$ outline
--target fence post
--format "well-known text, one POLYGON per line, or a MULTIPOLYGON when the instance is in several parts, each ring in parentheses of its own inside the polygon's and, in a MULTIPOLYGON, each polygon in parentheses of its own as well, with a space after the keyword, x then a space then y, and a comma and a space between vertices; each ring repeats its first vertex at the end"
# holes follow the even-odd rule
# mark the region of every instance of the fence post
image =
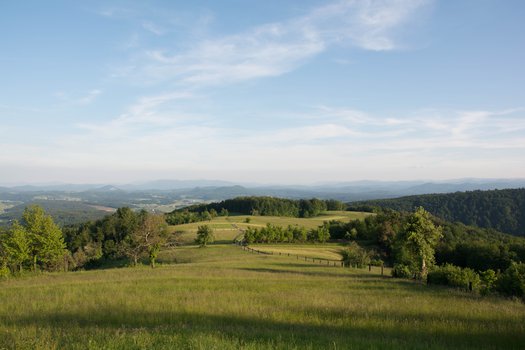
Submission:
POLYGON ((371 270, 371 264, 369 264, 368 268, 369 266, 369 273, 371 270))
POLYGON ((384 276, 384 266, 385 265, 381 264, 381 276, 384 276))
POLYGON ((473 289, 473 283, 471 282, 469 282, 469 291, 472 291, 473 289))

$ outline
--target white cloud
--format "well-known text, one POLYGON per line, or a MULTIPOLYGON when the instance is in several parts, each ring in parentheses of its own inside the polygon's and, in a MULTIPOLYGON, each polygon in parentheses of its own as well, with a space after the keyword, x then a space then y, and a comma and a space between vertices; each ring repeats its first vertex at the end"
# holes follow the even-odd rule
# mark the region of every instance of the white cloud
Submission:
POLYGON ((184 113, 163 110, 168 102, 181 97, 174 92, 144 99, 128 112, 127 117, 117 118, 110 124, 99 125, 99 128, 80 129, 79 133, 50 142, 46 147, 12 144, 0 144, 0 163, 15 164, 21 160, 28 165, 75 169, 100 169, 124 176, 147 172, 150 178, 165 174, 198 174, 202 177, 218 177, 241 181, 243 176, 250 176, 250 181, 307 182, 322 179, 339 180, 365 178, 373 179, 446 178, 473 176, 497 177, 522 176, 525 169, 525 160, 518 155, 525 153, 525 139, 521 133, 514 133, 505 126, 513 123, 519 128, 525 128, 523 111, 445 111, 433 110, 411 113, 406 124, 399 116, 384 116, 356 111, 352 112, 366 117, 355 119, 345 117, 350 108, 336 108, 314 109, 311 113, 320 112, 319 118, 308 119, 292 127, 236 129, 212 125, 205 117, 198 123, 184 123, 184 113), (427 114, 435 123, 423 123, 427 114), (155 118, 171 118, 170 123, 165 120, 155 118))
MULTIPOLYGON (((252 28, 240 34, 211 38, 197 42, 186 51, 178 51, 168 47, 146 51, 141 55, 141 59, 136 59, 125 69, 120 69, 116 76, 130 76, 137 81, 150 83, 166 81, 195 86, 205 86, 229 83, 264 77, 278 76, 297 68, 307 60, 321 53, 332 45, 351 45, 367 50, 385 51, 397 48, 394 36, 396 30, 412 20, 419 10, 431 2, 424 0, 389 0, 357 1, 349 0, 334 3, 314 9, 306 15, 286 21, 268 24, 252 28)), ((146 21, 142 26, 158 35, 163 32, 146 21)))

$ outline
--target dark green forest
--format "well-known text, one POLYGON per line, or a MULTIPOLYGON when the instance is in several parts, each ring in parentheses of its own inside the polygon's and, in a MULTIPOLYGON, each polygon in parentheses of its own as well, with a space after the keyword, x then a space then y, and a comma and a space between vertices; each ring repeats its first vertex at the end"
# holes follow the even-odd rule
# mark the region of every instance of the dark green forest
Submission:
POLYGON ((168 215, 168 223, 170 220, 170 215, 175 217, 185 212, 196 213, 210 212, 213 211, 219 213, 225 210, 233 214, 271 216, 300 217, 305 218, 317 216, 324 211, 329 210, 345 210, 346 206, 344 203, 336 200, 321 200, 316 198, 295 200, 272 197, 252 197, 239 197, 232 199, 228 199, 217 203, 203 204, 192 206, 177 210, 168 215))
POLYGON ((352 203, 351 209, 360 210, 366 209, 371 211, 375 207, 387 208, 399 211, 410 212, 421 205, 432 214, 447 221, 456 222, 461 222, 465 224, 494 229, 498 231, 521 236, 525 236, 525 189, 513 189, 482 191, 460 192, 445 194, 433 194, 410 196, 393 199, 376 200, 352 203))

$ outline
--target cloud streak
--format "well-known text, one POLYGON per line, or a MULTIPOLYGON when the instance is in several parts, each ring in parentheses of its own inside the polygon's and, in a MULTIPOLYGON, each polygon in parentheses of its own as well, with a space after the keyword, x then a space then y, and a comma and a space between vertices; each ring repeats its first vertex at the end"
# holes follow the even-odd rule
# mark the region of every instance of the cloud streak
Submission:
MULTIPOLYGON (((395 32, 413 19, 420 10, 429 4, 430 0, 389 0, 358 1, 349 0, 337 2, 311 10, 307 15, 282 22, 270 23, 250 29, 240 34, 211 38, 198 42, 185 51, 175 51, 169 47, 152 50, 147 50, 139 55, 140 59, 116 75, 130 76, 136 81, 146 81, 150 84, 171 81, 180 85, 195 87, 213 86, 238 82, 265 77, 279 76, 295 69, 305 62, 335 45, 350 45, 364 50, 385 51, 396 49, 395 32)), ((145 28, 157 34, 162 33, 144 21, 145 28)))

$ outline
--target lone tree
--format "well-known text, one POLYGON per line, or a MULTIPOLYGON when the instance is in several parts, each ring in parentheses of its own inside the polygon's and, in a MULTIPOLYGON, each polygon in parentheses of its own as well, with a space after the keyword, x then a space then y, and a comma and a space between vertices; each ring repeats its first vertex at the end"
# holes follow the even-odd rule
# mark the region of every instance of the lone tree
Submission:
POLYGON ((204 247, 209 243, 213 242, 214 240, 213 230, 207 225, 203 225, 198 227, 197 233, 197 237, 195 241, 200 247, 204 247))
POLYGON ((402 253, 402 263, 408 263, 413 267, 414 271, 418 277, 424 279, 427 275, 428 269, 435 261, 434 252, 435 254, 435 247, 442 237, 442 228, 434 225, 430 214, 423 207, 419 207, 415 212, 409 216, 399 238, 400 250, 402 253))
POLYGON ((164 216, 147 213, 145 210, 139 213, 139 219, 138 223, 131 233, 126 236, 121 245, 121 250, 123 254, 133 261, 133 265, 136 266, 142 257, 148 256, 152 267, 155 267, 155 264, 158 252, 165 241, 167 232, 167 226, 164 219, 164 216))
MULTIPOLYGON (((33 262, 33 269, 36 270, 38 265, 48 269, 55 269, 62 261, 66 252, 66 246, 61 229, 55 224, 51 216, 45 214, 44 209, 36 204, 25 208, 23 215, 23 224, 28 235, 30 252, 33 262)), ((18 230, 19 228, 14 227, 18 230)))

